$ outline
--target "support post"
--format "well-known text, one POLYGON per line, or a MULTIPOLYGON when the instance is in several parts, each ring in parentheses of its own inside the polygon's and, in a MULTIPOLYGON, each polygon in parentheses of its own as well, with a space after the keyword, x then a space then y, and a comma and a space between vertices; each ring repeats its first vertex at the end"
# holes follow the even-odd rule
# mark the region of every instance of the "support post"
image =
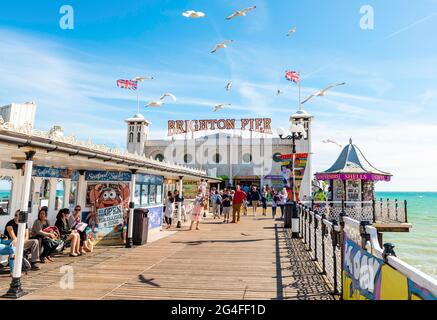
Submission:
POLYGON ((137 170, 135 169, 131 169, 130 195, 129 209, 128 228, 128 233, 126 241, 126 248, 131 248, 133 245, 133 231, 134 213, 135 202, 134 204, 135 195, 136 175, 137 170))
POLYGON ((33 158, 36 152, 34 151, 29 151, 25 153, 26 157, 24 173, 24 190, 22 194, 22 200, 20 206, 19 220, 15 258, 15 262, 13 271, 12 275, 12 279, 9 290, 4 296, 6 298, 12 298, 17 299, 28 293, 23 291, 21 284, 21 276, 23 256, 23 251, 24 247, 26 226, 28 217, 28 206, 33 164, 33 158))
POLYGON ((325 244, 326 226, 325 227, 324 221, 326 218, 325 214, 322 214, 321 226, 322 238, 322 244, 321 242, 322 248, 322 272, 321 274, 325 275, 326 273, 326 261, 325 244))

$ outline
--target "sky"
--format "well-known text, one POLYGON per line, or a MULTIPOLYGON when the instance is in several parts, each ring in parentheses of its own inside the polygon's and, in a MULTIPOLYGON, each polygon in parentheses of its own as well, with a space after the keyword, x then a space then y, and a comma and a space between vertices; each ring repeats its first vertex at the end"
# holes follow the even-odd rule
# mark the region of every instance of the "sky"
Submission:
POLYGON ((437 41, 435 35, 437 28, 437 1, 381 0, 299 0, 205 0, 67 1, 44 0, 32 1, 17 0, 0 2, 0 105, 16 102, 36 101, 37 105, 36 128, 46 130, 55 124, 61 125, 67 134, 74 134, 78 138, 124 148, 126 137, 125 119, 137 112, 136 94, 115 86, 116 79, 129 79, 137 75, 153 75, 156 79, 140 84, 141 111, 151 123, 151 138, 164 138, 167 120, 251 117, 270 117, 274 128, 288 126, 288 118, 299 107, 297 86, 284 80, 284 70, 300 70, 303 97, 329 84, 344 81, 346 85, 331 91, 324 97, 318 97, 305 104, 305 110, 313 115, 313 171, 327 170, 342 150, 334 144, 324 144, 321 140, 332 139, 345 146, 351 137, 373 165, 394 175, 390 183, 377 183, 377 191, 437 191, 437 107, 437 41), (74 29, 65 30, 59 26, 62 5, 71 5, 74 10, 74 29), (147 102, 158 99, 164 92, 172 92, 179 99, 160 108, 143 108, 147 102), (374 10, 374 29, 362 29, 359 24, 363 16, 359 9, 369 4, 374 10), (226 17, 234 11, 254 5, 258 6, 246 16, 227 21, 226 17), (188 19, 181 15, 186 10, 203 11, 207 17, 200 19, 188 19), (226 39, 235 40, 229 47, 214 54, 209 53, 215 45, 226 39), (215 115, 211 107, 218 103, 232 103, 215 115), (233 89, 228 92, 223 89, 228 81, 233 81, 233 89), (298 31, 290 37, 285 36, 293 25, 298 31), (276 97, 277 89, 285 92, 276 97))

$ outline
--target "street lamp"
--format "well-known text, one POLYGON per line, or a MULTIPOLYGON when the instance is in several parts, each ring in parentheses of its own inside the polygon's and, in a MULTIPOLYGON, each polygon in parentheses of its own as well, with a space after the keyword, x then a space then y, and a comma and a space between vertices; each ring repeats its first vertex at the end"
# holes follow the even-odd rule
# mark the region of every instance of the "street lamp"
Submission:
POLYGON ((303 138, 306 138, 307 134, 305 129, 302 123, 300 122, 298 123, 292 123, 291 128, 290 126, 290 131, 287 133, 285 129, 281 127, 277 129, 277 133, 280 139, 283 140, 291 140, 292 142, 292 171, 293 185, 292 189, 293 197, 293 201, 296 201, 295 182, 295 173, 294 166, 296 150, 296 140, 299 140, 303 138))

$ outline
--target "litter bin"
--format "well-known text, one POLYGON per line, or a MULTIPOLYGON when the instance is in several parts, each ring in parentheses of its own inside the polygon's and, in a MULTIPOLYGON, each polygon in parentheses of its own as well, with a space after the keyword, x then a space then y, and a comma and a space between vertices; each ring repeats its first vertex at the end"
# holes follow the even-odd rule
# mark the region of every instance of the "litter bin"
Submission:
POLYGON ((284 228, 291 228, 291 224, 293 211, 294 203, 292 202, 288 202, 285 204, 284 211, 284 228))
POLYGON ((148 229, 149 221, 148 214, 149 210, 147 209, 135 209, 134 211, 133 232, 132 237, 132 241, 134 245, 142 245, 147 243, 148 233, 148 229))

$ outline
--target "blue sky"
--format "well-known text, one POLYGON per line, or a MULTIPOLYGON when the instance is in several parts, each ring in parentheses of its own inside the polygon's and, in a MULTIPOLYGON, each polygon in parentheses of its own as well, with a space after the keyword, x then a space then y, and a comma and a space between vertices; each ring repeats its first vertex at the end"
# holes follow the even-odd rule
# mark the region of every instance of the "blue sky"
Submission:
POLYGON ((140 91, 142 105, 170 90, 179 100, 158 109, 141 110, 152 123, 152 138, 163 138, 168 119, 198 119, 213 117, 212 106, 217 103, 232 103, 232 108, 221 112, 220 117, 267 116, 272 118, 274 127, 285 126, 297 106, 297 89, 282 78, 286 69, 300 70, 303 78, 302 89, 304 96, 332 82, 344 81, 348 84, 310 102, 304 108, 314 115, 314 171, 324 170, 334 161, 340 150, 336 145, 320 143, 324 139, 333 139, 343 144, 351 137, 376 167, 394 174, 393 182, 378 185, 379 190, 410 190, 437 191, 436 148, 437 130, 437 59, 436 55, 437 1, 380 0, 376 1, 340 0, 335 1, 317 0, 222 0, 172 1, 168 0, 122 1, 17 1, 0 3, 0 104, 33 100, 37 102, 36 128, 48 129, 54 124, 61 124, 67 133, 83 139, 93 138, 96 142, 125 147, 124 119, 136 112, 136 98, 134 93, 115 87, 115 79, 152 74, 156 79, 143 84, 140 91), (63 30, 59 27, 60 7, 66 3, 74 7, 75 26, 73 30, 63 30), (359 23, 361 18, 360 9, 364 4, 373 6, 375 14, 375 30, 362 30, 359 23), (231 21, 224 20, 232 11, 254 5, 258 8, 244 17, 238 17, 231 21), (206 12, 205 19, 187 19, 180 14, 191 9, 206 12), (216 54, 209 54, 212 48, 224 39, 234 40, 230 47, 216 54), (227 93, 223 87, 232 79, 234 85, 233 90, 227 93), (291 37, 285 36, 291 26, 297 26, 297 32, 291 37), (282 89, 286 94, 276 97, 276 89, 282 89))

